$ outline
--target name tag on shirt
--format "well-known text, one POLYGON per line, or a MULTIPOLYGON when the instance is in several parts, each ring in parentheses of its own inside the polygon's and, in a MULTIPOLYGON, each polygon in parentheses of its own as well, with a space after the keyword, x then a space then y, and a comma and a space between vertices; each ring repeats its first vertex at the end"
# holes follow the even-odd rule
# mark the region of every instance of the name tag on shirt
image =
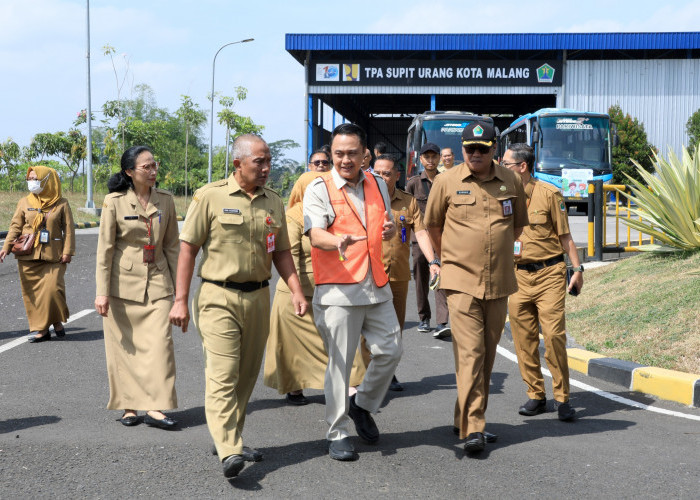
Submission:
POLYGON ((509 216, 513 214, 513 211, 512 200, 508 199, 509 200, 505 200, 502 202, 503 214, 505 216, 509 216))
POLYGON ((275 251, 275 237, 274 233, 269 233, 267 236, 267 252, 270 253, 275 251))
POLYGON ((456 194, 459 195, 467 195, 471 194, 471 191, 469 190, 458 190, 456 194))
POLYGON ((518 240, 514 242, 514 256, 521 256, 522 254, 522 242, 518 240))
POLYGON ((239 209, 231 208, 224 208, 223 211, 224 214, 235 214, 237 215, 241 213, 239 209))
POLYGON ((138 220, 139 218, 139 216, 137 215, 134 215, 130 216, 126 216, 125 215, 124 220, 138 220))

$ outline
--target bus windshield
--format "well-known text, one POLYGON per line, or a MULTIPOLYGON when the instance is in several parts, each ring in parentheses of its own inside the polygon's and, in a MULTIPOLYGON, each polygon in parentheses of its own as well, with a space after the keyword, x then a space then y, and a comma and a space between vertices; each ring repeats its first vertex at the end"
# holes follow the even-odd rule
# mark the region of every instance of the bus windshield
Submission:
POLYGON ((462 159, 461 133, 468 123, 468 120, 456 120, 440 119, 438 120, 425 120, 422 125, 423 133, 422 144, 429 142, 435 143, 442 149, 447 147, 451 148, 455 158, 455 163, 461 163, 462 159))
POLYGON ((545 167, 566 165, 570 167, 579 166, 585 168, 609 168, 608 143, 609 120, 605 117, 569 116, 545 116, 540 118, 539 122, 541 133, 541 144, 538 160, 538 164, 545 167))

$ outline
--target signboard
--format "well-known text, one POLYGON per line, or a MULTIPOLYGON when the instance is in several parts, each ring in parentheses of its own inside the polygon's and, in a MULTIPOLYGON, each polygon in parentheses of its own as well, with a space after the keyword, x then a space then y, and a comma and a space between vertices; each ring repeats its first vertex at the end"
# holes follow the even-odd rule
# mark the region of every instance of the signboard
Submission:
POLYGON ((588 194, 588 181, 593 179, 593 170, 589 169, 562 169, 562 195, 566 198, 587 198, 588 194))
POLYGON ((428 61, 407 60, 403 61, 312 61, 309 65, 309 84, 314 85, 387 86, 560 86, 562 78, 562 66, 560 61, 527 60, 523 61, 492 61, 470 60, 428 61))

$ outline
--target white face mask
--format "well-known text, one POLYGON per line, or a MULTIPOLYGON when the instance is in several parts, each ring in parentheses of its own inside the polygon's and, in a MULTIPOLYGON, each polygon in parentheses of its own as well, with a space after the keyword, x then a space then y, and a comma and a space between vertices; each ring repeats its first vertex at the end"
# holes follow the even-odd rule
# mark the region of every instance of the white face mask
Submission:
POLYGON ((29 191, 34 194, 39 194, 43 190, 43 186, 42 186, 40 181, 38 180, 28 180, 27 182, 27 186, 29 191))

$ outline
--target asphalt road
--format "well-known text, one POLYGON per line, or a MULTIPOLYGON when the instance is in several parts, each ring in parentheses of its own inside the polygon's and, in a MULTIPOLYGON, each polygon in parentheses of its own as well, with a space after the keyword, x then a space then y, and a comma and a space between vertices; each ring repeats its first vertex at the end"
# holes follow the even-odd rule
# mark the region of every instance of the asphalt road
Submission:
POLYGON ((225 480, 218 460, 210 454, 211 443, 203 411, 204 376, 200 341, 195 331, 174 333, 180 408, 169 413, 181 423, 180 431, 163 431, 142 425, 128 429, 116 422, 121 412, 105 410, 108 394, 101 320, 92 309, 94 297, 94 256, 97 236, 90 230, 77 232, 77 254, 66 277, 70 313, 85 315, 67 324, 65 340, 34 344, 23 342, 27 329, 14 258, 0 265, 0 439, 0 498, 123 498, 130 496, 166 498, 287 498, 345 498, 356 495, 390 498, 453 498, 459 495, 474 498, 546 497, 555 498, 696 498, 700 497, 700 410, 660 401, 573 372, 572 379, 594 387, 573 387, 571 400, 579 415, 574 423, 559 422, 554 411, 526 419, 516 412, 527 397, 515 363, 509 358, 514 346, 504 337, 495 365, 487 414, 488 430, 500 436, 479 458, 467 458, 452 429, 452 413, 456 392, 451 342, 435 340, 428 334, 417 333, 414 290, 410 287, 403 358, 396 374, 406 387, 403 393, 389 393, 381 411, 375 418, 382 434, 378 445, 368 446, 354 438, 361 460, 350 463, 333 462, 326 454, 323 392, 307 391, 312 403, 304 407, 288 407, 280 395, 258 382, 249 406, 244 441, 266 454, 263 462, 248 464, 237 479, 225 480), (640 409, 610 398, 609 394, 650 405, 668 414, 640 409))

